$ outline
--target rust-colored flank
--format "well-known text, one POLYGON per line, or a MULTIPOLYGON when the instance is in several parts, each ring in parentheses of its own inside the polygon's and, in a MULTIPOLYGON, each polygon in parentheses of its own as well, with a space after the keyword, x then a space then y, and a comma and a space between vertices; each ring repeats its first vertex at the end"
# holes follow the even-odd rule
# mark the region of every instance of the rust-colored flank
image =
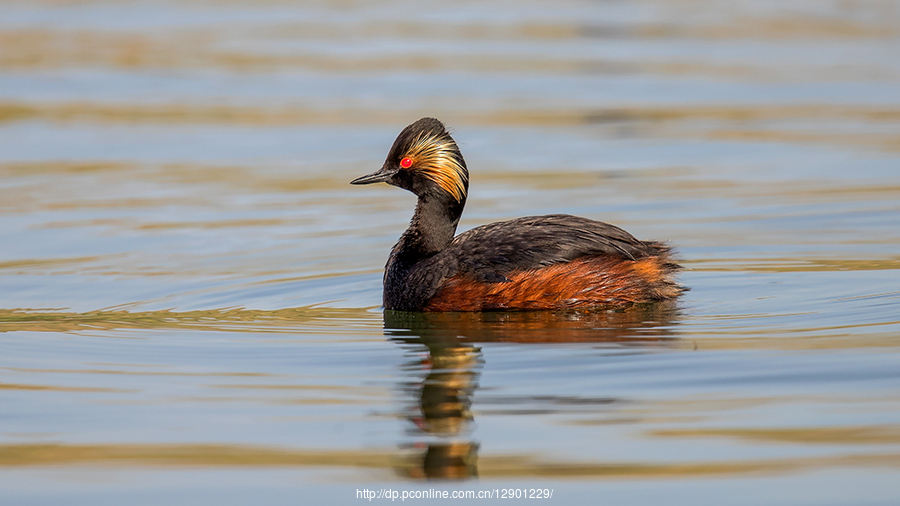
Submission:
POLYGON ((481 282, 469 277, 455 277, 450 279, 423 308, 427 311, 475 311, 511 309, 527 310, 582 309, 587 308, 620 306, 666 299, 677 296, 681 289, 661 282, 668 270, 667 261, 658 257, 649 257, 634 261, 613 257, 586 257, 541 268, 516 272, 509 276, 509 282, 481 282))

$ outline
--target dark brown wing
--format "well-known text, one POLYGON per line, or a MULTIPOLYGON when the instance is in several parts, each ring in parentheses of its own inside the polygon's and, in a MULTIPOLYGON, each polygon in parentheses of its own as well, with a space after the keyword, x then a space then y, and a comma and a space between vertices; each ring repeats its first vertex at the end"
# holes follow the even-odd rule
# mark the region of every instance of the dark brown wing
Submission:
POLYGON ((487 225, 473 229, 457 236, 448 248, 439 254, 459 258, 457 274, 470 274, 483 281, 500 281, 511 272, 534 269, 562 262, 568 262, 584 256, 606 255, 631 260, 659 254, 665 247, 658 243, 640 241, 622 229, 606 223, 569 215, 547 215, 521 218, 487 225))
POLYGON ((509 281, 509 276, 515 272, 531 270, 588 256, 606 256, 631 260, 635 260, 651 256, 666 256, 669 248, 660 243, 641 241, 619 228, 606 223, 569 215, 546 215, 499 222, 475 228, 457 236, 447 248, 413 266, 407 275, 404 294, 395 294, 404 300, 404 307, 422 307, 449 278, 462 276, 489 283, 501 283, 509 281))

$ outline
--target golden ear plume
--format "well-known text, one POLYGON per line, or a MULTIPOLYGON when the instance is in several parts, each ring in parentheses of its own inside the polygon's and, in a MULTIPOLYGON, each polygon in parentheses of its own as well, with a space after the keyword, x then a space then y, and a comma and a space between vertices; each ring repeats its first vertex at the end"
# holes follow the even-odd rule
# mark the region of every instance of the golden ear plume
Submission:
POLYGON ((411 169, 419 171, 460 202, 465 198, 468 179, 468 174, 458 155, 459 150, 454 141, 448 135, 428 134, 420 134, 405 155, 415 161, 411 169))

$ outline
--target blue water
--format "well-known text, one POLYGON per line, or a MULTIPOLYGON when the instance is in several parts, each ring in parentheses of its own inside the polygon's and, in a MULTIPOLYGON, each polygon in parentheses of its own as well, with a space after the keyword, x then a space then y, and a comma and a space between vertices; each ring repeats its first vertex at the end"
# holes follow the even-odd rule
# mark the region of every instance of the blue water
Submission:
POLYGON ((556 504, 895 504, 900 498, 896 477, 900 459, 900 121, 900 10, 893 2, 524 2, 473 3, 91 2, 63 3, 22 0, 0 5, 0 403, 0 504, 360 503, 359 492, 551 490, 556 504), (570 213, 617 224, 640 238, 669 241, 687 268, 679 279, 691 289, 675 304, 638 307, 623 312, 406 315, 381 310, 381 268, 412 213, 413 195, 384 185, 350 187, 349 180, 377 169, 400 128, 426 114, 449 124, 471 170, 471 190, 460 230, 524 215, 570 213))

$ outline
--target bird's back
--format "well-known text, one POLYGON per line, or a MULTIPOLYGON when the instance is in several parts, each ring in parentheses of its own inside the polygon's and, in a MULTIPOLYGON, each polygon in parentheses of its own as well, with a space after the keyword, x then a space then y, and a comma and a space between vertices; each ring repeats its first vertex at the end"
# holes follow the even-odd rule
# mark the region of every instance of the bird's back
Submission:
POLYGON ((523 310, 581 308, 622 305, 676 297, 682 290, 671 277, 680 267, 671 260, 668 247, 658 242, 640 241, 618 227, 601 222, 568 215, 548 215, 522 218, 478 227, 455 237, 448 247, 433 255, 410 264, 404 264, 396 248, 389 260, 385 278, 385 307, 392 309, 438 311, 523 310))

